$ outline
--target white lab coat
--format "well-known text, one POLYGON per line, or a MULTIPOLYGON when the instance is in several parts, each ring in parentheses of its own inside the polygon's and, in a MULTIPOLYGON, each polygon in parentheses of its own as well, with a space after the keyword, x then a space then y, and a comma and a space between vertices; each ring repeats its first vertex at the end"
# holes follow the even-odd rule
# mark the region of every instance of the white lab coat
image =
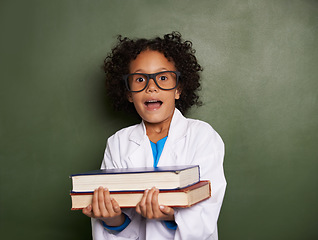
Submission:
MULTIPOLYGON (((200 180, 210 180, 212 185, 212 197, 189 208, 175 208, 175 221, 178 226, 176 231, 167 228, 163 221, 145 219, 135 212, 134 208, 121 210, 131 219, 131 223, 121 232, 115 233, 105 229, 99 220, 92 218, 92 227, 93 239, 97 240, 110 239, 123 239, 156 240, 166 239, 185 240, 203 240, 207 239, 218 240, 217 227, 217 221, 221 207, 226 187, 226 182, 223 169, 224 145, 222 140, 215 130, 208 124, 199 120, 187 119, 181 114, 179 110, 175 109, 171 123, 167 139, 159 161, 158 166, 185 165, 200 165, 200 180)), ((153 166, 154 161, 150 142, 147 136, 144 123, 142 123, 120 130, 108 139, 104 157, 101 168, 117 168, 153 166)))

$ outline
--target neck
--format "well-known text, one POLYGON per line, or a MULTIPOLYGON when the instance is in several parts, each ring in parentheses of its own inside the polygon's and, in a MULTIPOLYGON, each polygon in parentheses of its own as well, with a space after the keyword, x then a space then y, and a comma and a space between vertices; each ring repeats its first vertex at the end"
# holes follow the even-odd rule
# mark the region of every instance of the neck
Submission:
POLYGON ((151 141, 155 143, 159 140, 167 136, 168 136, 168 134, 172 118, 172 115, 170 118, 165 120, 165 121, 158 123, 153 123, 145 122, 146 132, 147 135, 150 140, 151 141))
POLYGON ((144 124, 146 125, 147 133, 149 133, 160 134, 164 132, 168 132, 170 124, 168 126, 161 124, 160 125, 154 124, 144 124))

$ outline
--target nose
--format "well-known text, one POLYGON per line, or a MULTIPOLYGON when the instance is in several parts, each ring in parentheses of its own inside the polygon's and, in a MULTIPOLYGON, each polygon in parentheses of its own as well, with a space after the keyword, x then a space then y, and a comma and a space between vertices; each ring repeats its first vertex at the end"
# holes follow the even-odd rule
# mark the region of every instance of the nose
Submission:
POLYGON ((148 85, 146 89, 146 92, 152 92, 157 91, 158 93, 158 87, 155 82, 154 79, 150 78, 152 79, 149 79, 148 85))

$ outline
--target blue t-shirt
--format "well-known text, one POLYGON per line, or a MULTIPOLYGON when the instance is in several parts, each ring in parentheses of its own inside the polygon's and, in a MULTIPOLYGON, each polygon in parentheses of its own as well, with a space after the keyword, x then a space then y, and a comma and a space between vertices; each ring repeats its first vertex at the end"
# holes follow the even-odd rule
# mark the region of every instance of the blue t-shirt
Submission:
POLYGON ((157 167, 160 157, 164 147, 165 143, 167 139, 167 136, 161 139, 156 143, 154 143, 150 141, 152 149, 154 159, 154 163, 153 166, 156 167, 157 167))
MULTIPOLYGON (((153 166, 156 167, 157 167, 160 157, 164 147, 165 143, 167 139, 167 136, 161 139, 156 143, 154 143, 150 141, 152 149, 154 159, 154 163, 153 166)), ((164 221, 164 222, 169 229, 176 230, 177 228, 177 224, 173 221, 164 221)))

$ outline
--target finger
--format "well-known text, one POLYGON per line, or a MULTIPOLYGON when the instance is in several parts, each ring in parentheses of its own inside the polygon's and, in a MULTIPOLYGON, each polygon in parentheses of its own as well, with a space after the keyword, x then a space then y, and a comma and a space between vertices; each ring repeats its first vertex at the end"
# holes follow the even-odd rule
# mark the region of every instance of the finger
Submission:
POLYGON ((149 190, 150 189, 146 189, 144 192, 144 193, 141 200, 138 204, 140 212, 141 215, 145 217, 146 211, 146 201, 149 190))
POLYGON ((140 207, 141 201, 142 201, 145 194, 145 192, 144 192, 140 200, 136 205, 135 209, 138 214, 141 214, 141 205, 140 207))
POLYGON ((106 205, 105 202, 104 191, 105 191, 103 187, 99 187, 98 192, 98 202, 100 214, 99 218, 100 217, 106 217, 108 216, 108 212, 105 205, 106 205))
POLYGON ((85 208, 82 209, 82 213, 89 217, 92 217, 93 213, 92 215, 92 208, 91 204, 89 205, 85 208))
POLYGON ((146 200, 146 217, 150 219, 153 218, 153 210, 152 201, 153 195, 156 190, 156 189, 154 186, 148 193, 146 200))
POLYGON ((111 198, 111 202, 112 202, 113 209, 116 214, 117 215, 121 214, 121 209, 119 205, 115 199, 113 198, 111 198))
POLYGON ((111 197, 108 189, 106 188, 103 193, 104 201, 105 206, 108 214, 108 216, 112 216, 116 215, 113 213, 115 213, 113 207, 111 197))
POLYGON ((137 204, 135 209, 138 214, 141 214, 140 204, 139 203, 137 204))
POLYGON ((156 187, 155 189, 152 197, 152 209, 154 217, 154 218, 158 218, 161 217, 162 213, 160 210, 159 205, 158 199, 159 191, 156 187))
POLYGON ((92 203, 93 216, 95 217, 99 217, 100 215, 99 204, 98 200, 99 202, 98 195, 98 189, 95 189, 94 191, 92 203))
POLYGON ((171 216, 174 215, 174 209, 170 207, 166 206, 160 205, 160 209, 163 214, 171 216))

